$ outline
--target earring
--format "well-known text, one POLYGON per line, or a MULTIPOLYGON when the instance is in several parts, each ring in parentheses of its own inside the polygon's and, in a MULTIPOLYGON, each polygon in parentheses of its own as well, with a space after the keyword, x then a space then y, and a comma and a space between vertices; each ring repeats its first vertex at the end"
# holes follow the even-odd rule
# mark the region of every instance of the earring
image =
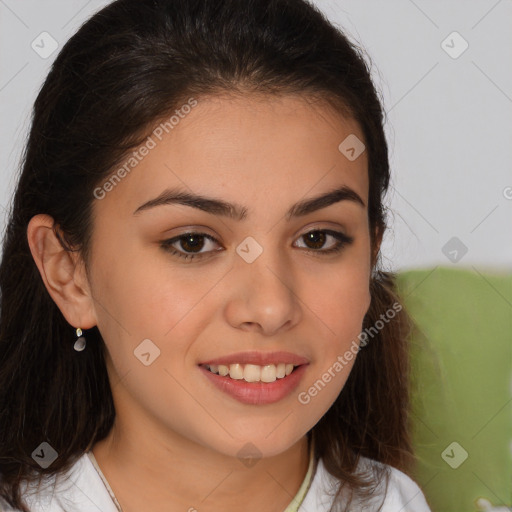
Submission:
POLYGON ((78 338, 75 342, 74 345, 74 350, 78 351, 79 352, 84 350, 86 346, 86 341, 85 337, 82 336, 82 330, 79 328, 76 329, 76 334, 78 338))

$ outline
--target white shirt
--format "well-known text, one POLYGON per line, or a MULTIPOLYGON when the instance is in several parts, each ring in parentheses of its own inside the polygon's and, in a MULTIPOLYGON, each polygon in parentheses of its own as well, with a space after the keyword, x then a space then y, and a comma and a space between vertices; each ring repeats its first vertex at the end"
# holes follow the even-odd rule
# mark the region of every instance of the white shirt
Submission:
MULTIPOLYGON (((38 490, 34 483, 26 486, 22 495, 31 512, 119 512, 104 482, 87 454, 83 454, 70 469, 67 473, 46 478, 38 490)), ((421 490, 413 480, 395 468, 391 468, 391 476, 387 493, 385 497, 382 512, 431 512, 421 490)), ((329 494, 337 483, 336 479, 328 473, 320 459, 309 488, 298 512, 328 512, 332 499, 329 494)), ((0 512, 17 512, 7 506, 0 497, 0 512)), ((352 510, 368 512, 376 509, 363 505, 352 510)), ((367 463, 368 459, 361 458, 361 463, 367 463)))

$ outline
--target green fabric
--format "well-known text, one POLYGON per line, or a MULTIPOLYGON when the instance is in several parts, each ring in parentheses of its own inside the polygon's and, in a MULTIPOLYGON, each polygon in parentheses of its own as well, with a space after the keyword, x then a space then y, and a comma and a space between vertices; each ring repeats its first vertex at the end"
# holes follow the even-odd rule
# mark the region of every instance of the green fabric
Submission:
POLYGON ((405 271, 396 276, 403 303, 418 327, 411 340, 413 441, 419 462, 413 477, 422 488, 433 512, 477 512, 476 500, 483 497, 496 506, 501 505, 512 506, 512 275, 493 275, 475 268, 471 270, 436 267, 436 269, 405 271), (445 460, 457 465, 464 452, 456 445, 445 451, 455 441, 468 453, 468 458, 454 470, 445 460))

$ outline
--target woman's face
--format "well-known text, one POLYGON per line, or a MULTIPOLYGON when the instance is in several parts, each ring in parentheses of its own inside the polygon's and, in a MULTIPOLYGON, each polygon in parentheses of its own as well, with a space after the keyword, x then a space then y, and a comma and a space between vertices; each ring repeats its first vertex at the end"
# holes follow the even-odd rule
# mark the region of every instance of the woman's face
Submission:
POLYGON ((104 185, 94 202, 94 226, 89 283, 98 327, 109 351, 108 365, 118 422, 159 440, 182 438, 230 456, 237 456, 251 443, 262 456, 277 455, 293 445, 318 422, 342 390, 355 360, 343 356, 356 345, 369 304, 370 242, 367 212, 368 190, 367 156, 359 144, 364 138, 358 125, 326 107, 293 96, 232 98, 217 96, 188 102, 167 125, 159 125, 111 184, 104 185), (166 195, 165 191, 203 197, 202 201, 153 201, 166 195), (340 188, 342 192, 329 199, 318 199, 340 188))

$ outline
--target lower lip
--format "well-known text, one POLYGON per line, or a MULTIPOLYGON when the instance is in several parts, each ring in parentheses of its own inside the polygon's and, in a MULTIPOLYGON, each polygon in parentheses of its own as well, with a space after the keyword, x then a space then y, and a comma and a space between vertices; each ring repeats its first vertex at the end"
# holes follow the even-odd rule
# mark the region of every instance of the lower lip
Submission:
POLYGON ((265 383, 259 382, 249 383, 242 379, 239 380, 221 376, 213 373, 201 366, 199 368, 214 385, 224 392, 240 402, 245 404, 258 405, 275 403, 283 399, 292 393, 298 386, 307 366, 307 364, 298 366, 290 375, 270 383, 265 383))

